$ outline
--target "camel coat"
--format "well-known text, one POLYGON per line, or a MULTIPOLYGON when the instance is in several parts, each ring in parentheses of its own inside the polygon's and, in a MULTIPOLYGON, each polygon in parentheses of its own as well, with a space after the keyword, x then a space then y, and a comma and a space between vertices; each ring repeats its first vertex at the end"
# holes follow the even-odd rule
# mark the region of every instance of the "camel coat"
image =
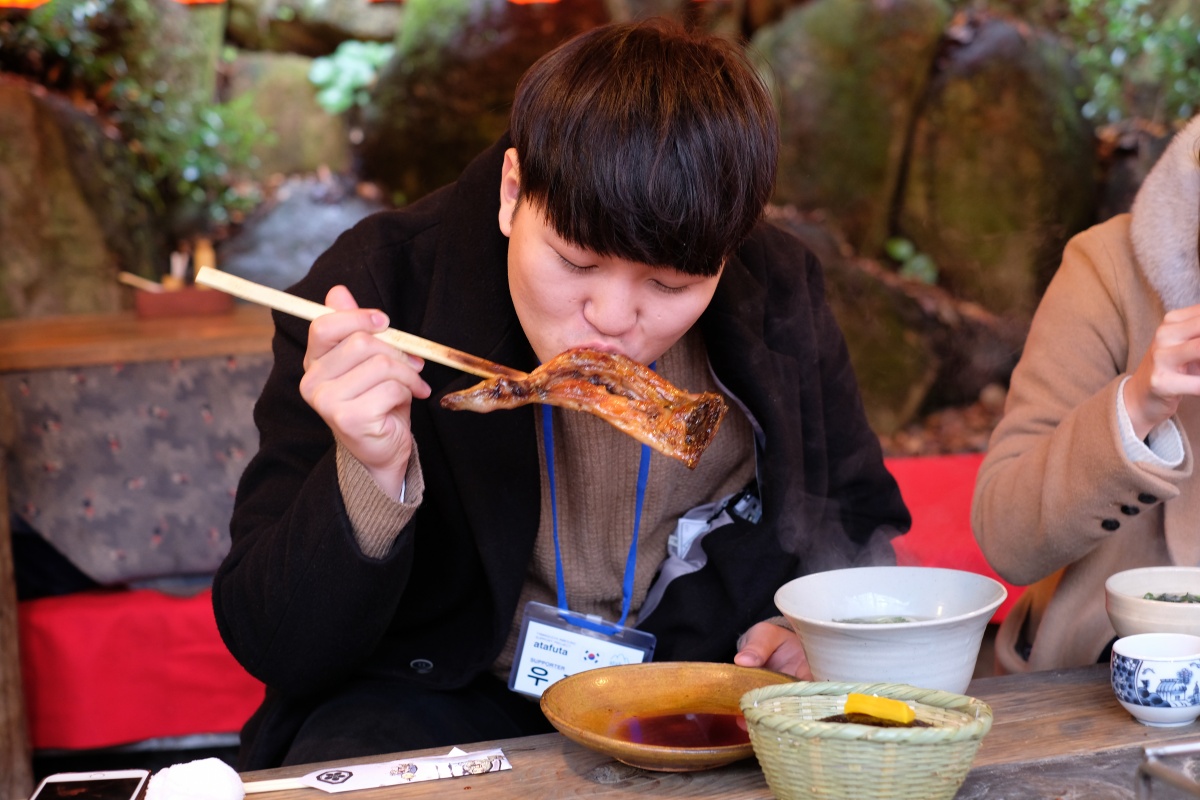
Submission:
POLYGON ((1015 584, 1032 584, 1002 624, 997 639, 997 667, 1006 672, 1040 670, 1094 663, 1115 635, 1105 610, 1104 581, 1115 572, 1144 565, 1200 565, 1200 478, 1194 472, 1190 435, 1200 434, 1200 397, 1184 397, 1175 416, 1151 436, 1179 434, 1183 445, 1183 462, 1172 468, 1128 457, 1122 443, 1116 397, 1122 381, 1138 367, 1166 311, 1200 303, 1200 265, 1196 256, 1200 213, 1200 116, 1176 136, 1143 185, 1129 214, 1117 216, 1074 237, 1036 312, 1022 357, 1013 374, 1004 416, 994 432, 977 480, 972 513, 973 530, 984 554, 1000 575, 1015 584))

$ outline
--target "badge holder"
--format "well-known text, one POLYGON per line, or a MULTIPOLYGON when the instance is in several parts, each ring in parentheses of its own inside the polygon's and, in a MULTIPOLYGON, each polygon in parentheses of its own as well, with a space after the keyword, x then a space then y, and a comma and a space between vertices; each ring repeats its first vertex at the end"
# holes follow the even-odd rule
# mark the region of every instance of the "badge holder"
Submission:
POLYGON ((597 616, 580 614, 537 602, 529 602, 526 607, 509 684, 510 690, 538 698, 548 686, 571 675, 600 667, 651 661, 656 642, 655 636, 647 632, 606 622, 597 616))

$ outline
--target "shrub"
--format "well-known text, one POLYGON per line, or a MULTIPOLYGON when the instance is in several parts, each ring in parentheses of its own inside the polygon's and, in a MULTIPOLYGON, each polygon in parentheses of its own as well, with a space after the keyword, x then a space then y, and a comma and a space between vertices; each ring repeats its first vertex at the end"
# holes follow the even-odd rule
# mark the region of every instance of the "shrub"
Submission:
POLYGON ((395 52, 394 44, 349 40, 341 43, 332 55, 315 58, 309 72, 309 79, 318 89, 316 100, 329 114, 338 115, 353 109, 364 106, 369 102, 369 90, 376 80, 380 68, 392 58, 395 52))
POLYGON ((1112 123, 1124 119, 1139 118, 1161 123, 1192 116, 1200 93, 1200 15, 1191 0, 1069 0, 1063 31, 1072 40, 1076 60, 1090 87, 1089 96, 1081 98, 1085 115, 1099 123, 1112 123))
POLYGON ((27 13, 0 17, 0 70, 16 73, 72 98, 78 104, 90 107, 116 130, 138 158, 139 172, 133 189, 157 213, 181 226, 173 232, 179 238, 220 227, 237 218, 258 201, 257 189, 237 180, 239 172, 252 165, 249 143, 267 135, 265 125, 247 109, 174 90, 165 80, 147 77, 161 73, 161 64, 154 60, 179 56, 170 46, 147 47, 140 44, 139 33, 158 29, 160 9, 148 0, 54 0, 27 13))

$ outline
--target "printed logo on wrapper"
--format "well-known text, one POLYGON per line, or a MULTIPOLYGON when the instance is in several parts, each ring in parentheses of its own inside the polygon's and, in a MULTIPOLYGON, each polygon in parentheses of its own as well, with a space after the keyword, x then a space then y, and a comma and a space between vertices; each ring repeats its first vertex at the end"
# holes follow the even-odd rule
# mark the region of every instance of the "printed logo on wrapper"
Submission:
POLYGON ((651 661, 656 641, 652 634, 536 602, 529 602, 526 607, 509 685, 510 690, 539 698, 547 687, 570 675, 601 667, 651 661))
POLYGON ((345 770, 330 770, 316 775, 316 780, 322 783, 336 785, 346 783, 354 774, 345 770))

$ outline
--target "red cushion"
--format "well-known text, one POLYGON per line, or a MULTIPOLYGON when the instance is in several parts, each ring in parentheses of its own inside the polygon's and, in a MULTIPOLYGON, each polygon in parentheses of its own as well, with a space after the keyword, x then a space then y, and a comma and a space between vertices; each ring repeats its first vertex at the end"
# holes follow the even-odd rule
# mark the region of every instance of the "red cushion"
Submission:
POLYGON ((123 744, 154 737, 237 732, 261 702, 265 689, 232 658, 216 630, 210 590, 185 599, 149 590, 100 590, 18 603, 22 674, 33 748, 94 748, 123 744))
MULTIPOLYGON (((149 590, 103 590, 19 603, 21 663, 33 747, 79 749, 113 746, 155 737, 237 732, 263 699, 264 687, 234 660, 217 633, 209 590, 184 599, 149 590)), ((887 463, 914 518, 911 532, 894 540, 898 563, 970 570, 1000 580, 981 554, 970 528, 970 503, 982 454, 888 458, 887 463)), ((1003 582, 1010 594, 992 619, 1001 620, 1023 589, 1003 582)))
POLYGON ((886 459, 886 465, 896 479, 913 518, 913 525, 910 532, 893 540, 898 564, 951 568, 972 571, 998 580, 1008 588, 1008 596, 993 617, 993 621, 1000 622, 1025 588, 1006 583, 995 573, 980 550, 972 532, 970 521, 971 502, 977 473, 984 456, 980 453, 891 458, 886 459))

